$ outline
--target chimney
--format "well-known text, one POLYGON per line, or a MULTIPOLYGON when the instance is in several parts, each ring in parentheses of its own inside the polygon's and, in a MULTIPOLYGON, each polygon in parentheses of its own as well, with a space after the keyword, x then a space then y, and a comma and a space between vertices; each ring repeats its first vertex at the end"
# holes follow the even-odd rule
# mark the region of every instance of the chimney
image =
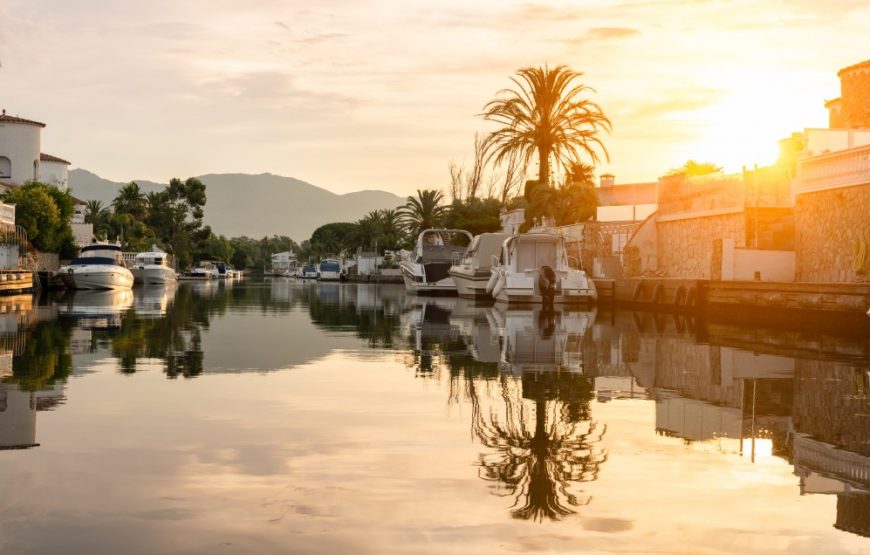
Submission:
POLYGON ((612 174, 602 174, 600 177, 600 187, 613 187, 615 184, 615 176, 612 174))

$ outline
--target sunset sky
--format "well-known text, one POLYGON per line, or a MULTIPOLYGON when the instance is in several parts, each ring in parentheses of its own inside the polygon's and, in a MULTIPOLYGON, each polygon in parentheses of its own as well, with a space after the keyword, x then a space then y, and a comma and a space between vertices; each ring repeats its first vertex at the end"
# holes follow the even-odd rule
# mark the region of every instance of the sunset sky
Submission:
POLYGON ((296 177, 336 192, 378 188, 405 195, 420 187, 446 187, 449 161, 468 161, 474 133, 488 128, 477 115, 518 67, 562 63, 581 71, 615 126, 607 142, 612 161, 601 169, 616 174, 618 183, 651 180, 690 158, 714 161, 730 170, 775 159, 778 139, 803 128, 827 125, 823 101, 840 95, 836 70, 869 58, 870 5, 865 1, 663 0, 516 2, 501 0, 456 1, 324 0, 317 2, 256 0, 150 1, 92 0, 2 0, 0 6, 0 103, 9 113, 44 121, 43 151, 66 158, 73 164, 113 180, 148 179, 157 181, 212 172, 274 173, 296 177))

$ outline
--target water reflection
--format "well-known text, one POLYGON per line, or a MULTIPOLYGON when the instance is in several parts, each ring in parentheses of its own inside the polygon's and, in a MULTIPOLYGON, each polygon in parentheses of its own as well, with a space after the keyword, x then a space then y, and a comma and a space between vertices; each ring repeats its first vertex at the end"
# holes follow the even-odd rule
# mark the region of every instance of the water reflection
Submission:
MULTIPOLYGON (((219 283, 184 283, 173 289, 143 288, 128 292, 81 292, 44 297, 34 303, 29 296, 0 299, 0 449, 38 446, 37 413, 63 404, 67 379, 101 363, 115 371, 137 377, 126 384, 135 388, 142 371, 161 372, 168 378, 190 378, 225 372, 270 372, 303 366, 340 352, 349 361, 369 355, 401 360, 409 369, 400 379, 442 386, 447 407, 460 409, 477 453, 469 455, 479 477, 478 488, 505 498, 501 515, 536 522, 559 521, 576 514, 583 518, 605 493, 595 489, 614 464, 607 447, 621 441, 603 423, 601 407, 629 403, 649 405, 649 436, 660 443, 681 445, 685 453, 734 458, 734 465, 786 460, 794 468, 794 494, 836 495, 836 515, 829 518, 837 529, 864 536, 870 536, 870 341, 860 332, 796 332, 698 320, 689 317, 626 312, 594 312, 480 305, 464 299, 407 296, 401 287, 301 282, 284 279, 226 287, 219 283)), ((363 399, 374 405, 389 398, 363 399)))

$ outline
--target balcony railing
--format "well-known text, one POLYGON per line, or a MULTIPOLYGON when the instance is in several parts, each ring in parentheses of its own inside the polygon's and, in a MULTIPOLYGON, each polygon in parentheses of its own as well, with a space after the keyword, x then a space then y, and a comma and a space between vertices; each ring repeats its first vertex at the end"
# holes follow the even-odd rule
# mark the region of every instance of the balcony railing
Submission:
POLYGON ((870 183, 870 145, 858 147, 812 157, 801 160, 798 167, 797 193, 803 193, 870 183))

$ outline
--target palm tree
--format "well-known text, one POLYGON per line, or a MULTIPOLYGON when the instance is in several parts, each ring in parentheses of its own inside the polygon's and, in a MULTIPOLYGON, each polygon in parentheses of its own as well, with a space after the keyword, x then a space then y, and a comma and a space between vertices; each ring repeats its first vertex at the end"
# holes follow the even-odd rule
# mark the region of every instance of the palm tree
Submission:
POLYGON ((383 238, 383 248, 392 250, 398 247, 402 240, 402 225, 401 216, 397 210, 393 209, 384 209, 378 211, 381 228, 381 235, 383 238))
POLYGON ((440 204, 443 199, 443 192, 436 190, 417 190, 417 197, 407 196, 406 205, 398 209, 399 218, 406 230, 415 237, 422 231, 429 228, 439 227, 443 222, 446 212, 446 208, 440 204))
POLYGON ((120 189, 112 204, 116 213, 126 213, 131 214, 136 220, 142 220, 145 215, 145 208, 146 200, 137 183, 131 182, 120 189))
POLYGON ((84 222, 92 224, 94 237, 105 238, 110 228, 109 223, 110 211, 104 207, 102 202, 98 200, 90 200, 86 202, 84 222))
POLYGON ((518 152, 526 165, 537 152, 539 163, 539 183, 549 187, 551 156, 557 165, 566 166, 581 159, 583 153, 595 164, 599 161, 599 149, 607 159, 609 154, 597 134, 601 131, 610 131, 611 124, 599 105, 581 96, 593 89, 575 81, 583 75, 563 65, 550 69, 546 66, 520 69, 512 80, 517 89, 503 89, 497 98, 484 105, 483 118, 503 126, 486 137, 488 158, 498 164, 518 152))

